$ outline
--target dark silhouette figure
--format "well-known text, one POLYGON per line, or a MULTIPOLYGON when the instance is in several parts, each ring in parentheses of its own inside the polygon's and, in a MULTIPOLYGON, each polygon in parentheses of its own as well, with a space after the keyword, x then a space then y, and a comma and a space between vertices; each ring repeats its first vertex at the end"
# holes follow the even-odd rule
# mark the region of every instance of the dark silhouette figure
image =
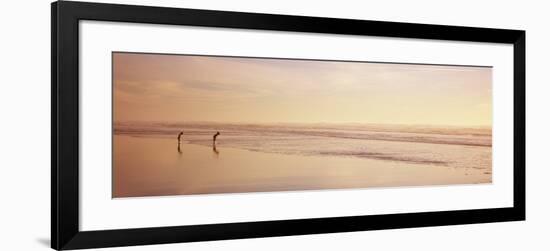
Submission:
POLYGON ((181 143, 181 138, 183 134, 183 131, 182 131, 178 134, 177 138, 178 140, 178 144, 181 143))
POLYGON ((178 134, 177 138, 178 142, 178 149, 177 147, 178 153, 182 154, 180 153, 182 153, 181 148, 181 140, 183 133, 183 131, 182 131, 178 134))
POLYGON ((217 131, 215 135, 214 133, 213 140, 213 151, 216 155, 216 158, 219 154, 219 152, 216 147, 217 143, 217 140, 216 142, 218 135, 219 137, 220 133, 218 130, 218 133, 217 131))
POLYGON ((216 146, 216 142, 217 138, 220 134, 219 130, 218 133, 217 131, 215 135, 214 133, 213 140, 213 146, 216 146))

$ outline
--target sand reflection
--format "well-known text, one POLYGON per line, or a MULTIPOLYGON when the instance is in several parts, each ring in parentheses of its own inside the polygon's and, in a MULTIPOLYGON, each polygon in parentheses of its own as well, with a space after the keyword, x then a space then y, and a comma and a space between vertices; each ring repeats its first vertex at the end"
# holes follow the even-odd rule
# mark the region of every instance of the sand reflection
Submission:
POLYGON ((491 176, 471 169, 467 174, 464 170, 448 167, 367 159, 319 156, 305 156, 265 153, 231 148, 209 147, 184 143, 178 144, 178 154, 173 151, 174 139, 115 135, 114 140, 113 197, 122 197, 228 193, 331 189, 376 187, 478 183, 491 182, 491 176), (225 153, 220 156, 220 148, 225 153))

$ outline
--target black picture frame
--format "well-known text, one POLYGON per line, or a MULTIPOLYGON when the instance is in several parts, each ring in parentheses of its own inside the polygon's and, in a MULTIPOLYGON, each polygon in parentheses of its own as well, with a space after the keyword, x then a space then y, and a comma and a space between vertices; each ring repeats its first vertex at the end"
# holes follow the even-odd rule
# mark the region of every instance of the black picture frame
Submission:
POLYGON ((60 250, 154 244, 278 236, 434 226, 525 220, 525 30, 513 30, 373 21, 297 16, 262 14, 128 5, 59 1, 51 4, 51 106, 51 247, 60 250), (86 231, 79 231, 79 25, 80 20, 95 20, 102 21, 195 26, 336 34, 427 39, 513 44, 514 120, 513 207, 412 213, 268 221, 129 229, 86 231))

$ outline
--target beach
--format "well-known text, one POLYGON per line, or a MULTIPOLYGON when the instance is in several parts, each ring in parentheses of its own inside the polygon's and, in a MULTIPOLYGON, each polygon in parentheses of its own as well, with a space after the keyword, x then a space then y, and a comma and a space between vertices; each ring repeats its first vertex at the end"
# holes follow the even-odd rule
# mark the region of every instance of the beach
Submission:
POLYGON ((232 193, 340 189, 492 183, 491 133, 490 129, 383 126, 379 125, 235 125, 210 123, 190 124, 142 123, 117 123, 113 140, 113 198, 129 197, 232 193), (221 131, 216 149, 212 148, 212 135, 217 131, 221 131), (179 130, 183 130, 183 140, 179 146, 176 137, 179 130))

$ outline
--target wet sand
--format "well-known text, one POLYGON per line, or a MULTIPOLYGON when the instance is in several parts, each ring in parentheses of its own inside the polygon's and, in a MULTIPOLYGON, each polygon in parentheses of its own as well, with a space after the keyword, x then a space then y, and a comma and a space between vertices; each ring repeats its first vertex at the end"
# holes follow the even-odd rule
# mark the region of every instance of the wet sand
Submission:
POLYGON ((230 193, 286 191, 383 187, 491 183, 491 175, 481 170, 424 164, 417 164, 392 161, 346 157, 320 156, 307 156, 258 152, 231 148, 217 147, 217 153, 210 147, 181 143, 180 153, 175 139, 114 135, 113 170, 113 198, 128 197, 230 193))

